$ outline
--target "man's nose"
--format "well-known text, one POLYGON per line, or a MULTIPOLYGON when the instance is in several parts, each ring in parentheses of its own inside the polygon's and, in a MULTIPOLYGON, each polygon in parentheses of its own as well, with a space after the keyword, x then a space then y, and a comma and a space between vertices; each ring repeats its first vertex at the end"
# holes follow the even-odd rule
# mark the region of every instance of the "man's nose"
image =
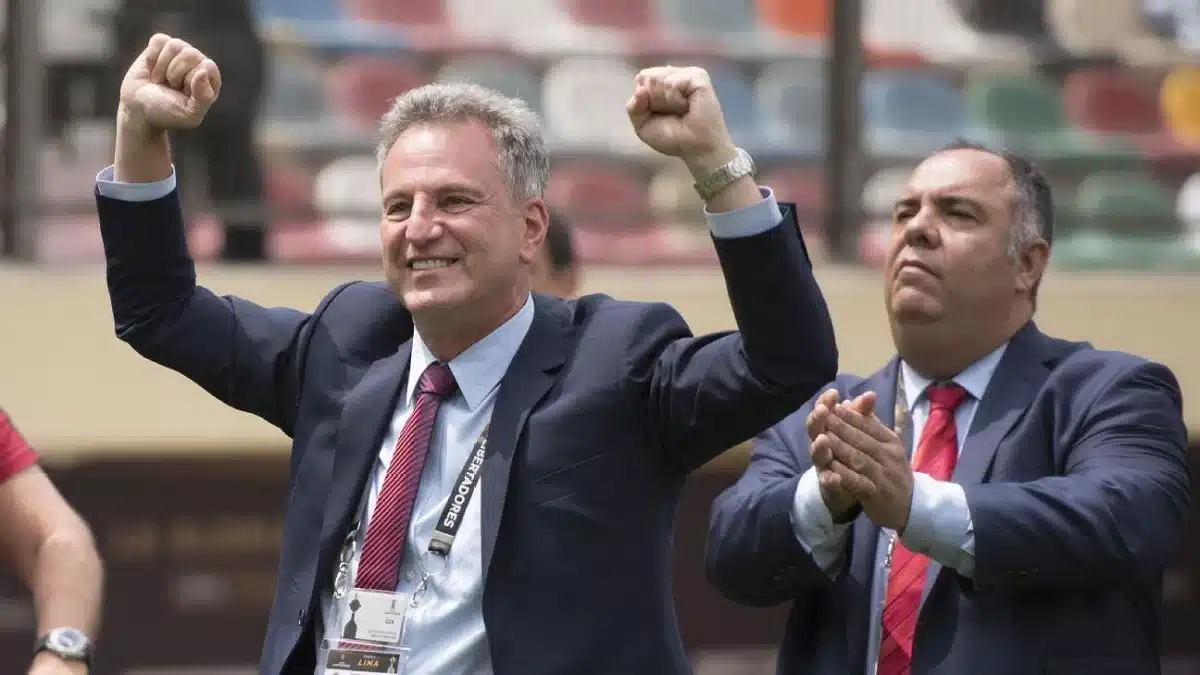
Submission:
POLYGON ((437 210, 430 201, 418 198, 413 204, 406 228, 406 238, 411 241, 419 242, 431 240, 439 236, 440 228, 437 218, 437 210))
POLYGON ((929 204, 923 204, 917 213, 912 216, 905 224, 903 234, 905 242, 911 246, 931 247, 935 245, 937 238, 937 225, 938 217, 935 208, 929 204))

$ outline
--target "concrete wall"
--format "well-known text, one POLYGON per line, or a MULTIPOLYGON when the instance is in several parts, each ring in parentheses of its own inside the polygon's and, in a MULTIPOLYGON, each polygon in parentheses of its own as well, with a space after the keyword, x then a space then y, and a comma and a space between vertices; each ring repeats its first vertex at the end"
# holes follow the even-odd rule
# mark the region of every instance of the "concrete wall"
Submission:
MULTIPOLYGON (((51 456, 163 454, 165 448, 184 455, 226 444, 244 454, 249 446, 272 454, 287 447, 284 436, 253 417, 224 408, 192 383, 144 360, 114 337, 101 266, 68 269, 0 267, 0 402, 43 453, 51 456)), ((1185 392, 1200 392, 1200 277, 1116 276, 1069 276, 1058 273, 1044 283, 1038 321, 1043 330, 1061 337, 1089 340, 1100 347, 1127 350, 1167 363, 1181 379, 1185 392)), ((822 266, 818 275, 834 314, 843 370, 864 373, 876 369, 893 351, 882 307, 882 290, 878 272, 822 266)), ((733 320, 721 278, 712 270, 631 271, 595 269, 585 276, 585 292, 604 292, 621 298, 668 301, 679 309, 697 332, 731 328, 733 320)), ((345 279, 378 277, 376 268, 344 268, 251 270, 201 269, 201 281, 219 293, 233 293, 267 304, 312 309, 327 290, 345 279)), ((1190 427, 1200 427, 1200 405, 1191 399, 1185 408, 1190 427)))

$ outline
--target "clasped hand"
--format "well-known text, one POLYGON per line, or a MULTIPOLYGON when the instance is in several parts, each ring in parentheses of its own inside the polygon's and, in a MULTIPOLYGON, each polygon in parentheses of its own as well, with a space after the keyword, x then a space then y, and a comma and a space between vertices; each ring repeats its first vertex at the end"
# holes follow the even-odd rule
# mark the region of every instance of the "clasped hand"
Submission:
POLYGON ((854 517, 859 506, 876 525, 902 532, 908 522, 913 490, 913 474, 903 442, 895 431, 881 422, 873 411, 877 398, 871 391, 851 401, 839 401, 837 390, 828 390, 820 397, 808 419, 812 461, 817 471, 823 499, 836 522, 846 522, 854 517))

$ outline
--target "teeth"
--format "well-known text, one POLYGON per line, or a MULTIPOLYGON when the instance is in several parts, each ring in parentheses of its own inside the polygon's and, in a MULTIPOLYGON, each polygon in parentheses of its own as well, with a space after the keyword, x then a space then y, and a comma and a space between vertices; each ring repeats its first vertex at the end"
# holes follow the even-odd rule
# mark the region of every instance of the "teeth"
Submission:
POLYGON ((450 266, 455 261, 447 259, 424 259, 422 260, 416 260, 411 263, 412 269, 419 270, 437 269, 450 266))

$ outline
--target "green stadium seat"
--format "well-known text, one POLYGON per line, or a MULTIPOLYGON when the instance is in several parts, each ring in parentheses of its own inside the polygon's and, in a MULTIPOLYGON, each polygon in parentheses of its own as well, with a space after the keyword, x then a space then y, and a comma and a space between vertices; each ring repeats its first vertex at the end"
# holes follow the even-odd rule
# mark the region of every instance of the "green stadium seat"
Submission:
POLYGON ((1099 137, 1069 126, 1059 91, 1049 82, 1035 75, 1024 73, 979 73, 970 77, 965 90, 966 105, 971 124, 976 130, 971 134, 989 143, 1005 147, 1040 160, 1061 162, 1076 160, 1094 169, 1115 169, 1129 167, 1136 159, 1132 146, 1118 141, 1106 142, 1099 137))
POLYGON ((1171 271, 1200 268, 1200 258, 1183 242, 1175 212, 1175 194, 1145 173, 1113 171, 1091 174, 1080 183, 1074 205, 1076 230, 1056 239, 1053 255, 1055 265, 1069 269, 1114 269, 1171 271))

